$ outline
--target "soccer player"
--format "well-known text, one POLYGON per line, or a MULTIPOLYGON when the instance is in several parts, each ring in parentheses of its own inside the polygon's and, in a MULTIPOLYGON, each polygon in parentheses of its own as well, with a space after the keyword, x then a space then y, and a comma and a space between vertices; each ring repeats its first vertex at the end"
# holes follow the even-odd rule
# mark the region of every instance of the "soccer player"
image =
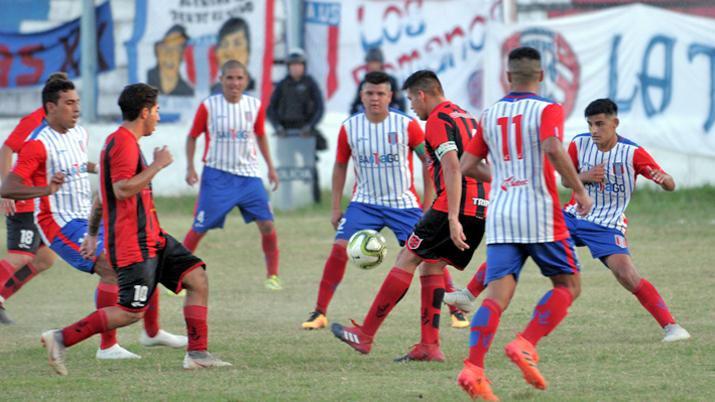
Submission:
POLYGON ((471 397, 496 400, 484 372, 484 358, 496 332, 501 314, 507 307, 515 291, 520 272, 527 257, 531 257, 541 269, 542 274, 550 278, 554 287, 546 293, 536 306, 531 323, 505 347, 506 355, 518 366, 527 382, 539 389, 545 389, 547 384, 537 367, 539 359, 536 349, 537 342, 552 331, 564 318, 570 305, 580 292, 578 263, 559 203, 554 168, 574 191, 575 211, 581 215, 587 214, 593 204, 562 146, 564 117, 562 106, 537 95, 543 76, 540 52, 528 46, 511 50, 508 57, 507 78, 512 91, 483 113, 477 131, 461 161, 462 174, 482 180, 491 180, 490 206, 486 226, 487 237, 486 298, 472 319, 468 356, 457 382, 471 397), (483 163, 488 155, 490 166, 483 163))
POLYGON ((404 356, 396 361, 444 361, 444 356, 439 345, 439 327, 440 311, 445 288, 443 269, 447 263, 461 270, 467 266, 483 235, 487 198, 488 185, 462 176, 459 170, 459 158, 477 127, 477 121, 458 106, 446 99, 440 82, 434 72, 423 70, 410 75, 403 85, 413 110, 422 120, 426 120, 425 142, 436 193, 435 201, 416 226, 397 258, 395 265, 387 276, 362 324, 348 327, 333 322, 331 329, 336 337, 361 353, 366 354, 370 352, 375 334, 386 317, 409 289, 415 270, 420 266, 421 298, 421 340, 404 356))
POLYGON ((268 168, 268 178, 273 190, 277 189, 279 180, 271 158, 268 142, 264 129, 265 111, 259 99, 243 94, 249 79, 246 67, 236 60, 228 60, 221 68, 222 93, 210 96, 202 102, 197 111, 186 144, 187 159, 188 163, 186 181, 191 187, 199 181, 193 162, 197 138, 204 133, 206 137, 206 146, 203 159, 205 163, 201 180, 194 221, 183 241, 184 246, 193 252, 208 230, 223 227, 227 215, 234 207, 238 207, 246 224, 255 220, 261 236, 267 271, 266 288, 273 290, 283 289, 278 275, 279 263, 279 250, 269 200, 260 178, 256 147, 260 151, 268 168))
MULTIPOLYGON (((32 134, 21 150, 14 168, 3 183, 0 192, 4 198, 21 199, 40 198, 36 216, 37 226, 44 243, 73 267, 86 273, 97 273, 100 278, 95 299, 98 308, 117 304, 118 289, 116 283, 117 277, 102 254, 97 258, 84 258, 79 252, 81 240, 87 232, 87 220, 91 204, 91 193, 88 172, 95 172, 95 164, 88 161, 86 150, 88 141, 87 132, 76 123, 80 115, 79 98, 71 81, 57 80, 47 83, 43 89, 42 99, 47 118, 32 134)), ((158 298, 151 302, 154 307, 144 320, 145 330, 140 337, 140 342, 148 347, 159 344, 180 348, 187 343, 186 337, 178 337, 159 329, 158 316, 158 298)), ((140 358, 117 344, 116 331, 108 331, 102 334, 100 347, 95 356, 99 359, 125 359, 140 358)))
POLYGON ((662 341, 668 342, 688 339, 691 335, 676 322, 665 303, 654 286, 639 275, 630 256, 625 236, 627 224, 624 213, 635 187, 637 175, 641 175, 661 186, 666 192, 675 190, 674 178, 666 174, 646 150, 617 133, 619 123, 617 106, 611 99, 596 99, 584 110, 590 133, 579 134, 569 143, 568 153, 591 197, 595 200, 594 208, 587 216, 577 216, 575 203, 571 202, 565 208, 566 223, 576 246, 587 246, 593 258, 597 258, 610 269, 619 283, 636 297, 641 304, 656 320, 666 333, 662 341))
POLYGON ((117 271, 119 287, 119 301, 117 305, 101 308, 77 322, 60 330, 50 330, 43 333, 41 339, 47 349, 50 366, 60 375, 67 375, 67 369, 64 363, 65 349, 97 333, 128 325, 142 318, 155 294, 158 282, 177 293, 183 288, 188 289, 185 299, 184 314, 189 340, 183 364, 184 369, 230 366, 207 352, 208 339, 207 316, 208 282, 203 261, 193 255, 175 239, 161 229, 153 202, 151 182, 157 173, 172 162, 173 158, 166 147, 154 149, 154 161, 147 166, 138 142, 141 138, 152 134, 159 119, 157 99, 159 90, 145 84, 133 84, 124 88, 118 102, 122 112, 123 122, 119 129, 107 137, 100 158, 100 185, 102 202, 95 202, 87 236, 82 245, 83 255, 91 255, 102 251, 102 243, 113 269, 117 271), (100 216, 104 227, 103 242, 97 238, 101 235, 100 216))
POLYGON ((390 227, 402 247, 422 215, 420 201, 413 184, 413 151, 422 162, 426 206, 434 196, 429 176, 424 148, 424 132, 417 121, 389 107, 393 89, 388 75, 382 72, 371 72, 366 75, 361 94, 364 111, 353 115, 342 124, 338 137, 337 155, 333 170, 332 189, 332 211, 331 222, 336 231, 335 240, 324 268, 315 309, 301 326, 305 329, 319 329, 327 326, 327 309, 334 293, 344 275, 348 259, 346 249, 348 239, 358 230, 371 229, 379 231, 384 227, 390 227), (351 202, 343 215, 341 202, 347 175, 348 163, 352 159, 354 167, 356 182, 351 202))
MULTIPOLYGON (((53 265, 56 255, 48 248, 43 245, 34 222, 34 200, 20 200, 2 199, 0 208, 6 217, 8 256, 0 262, 0 324, 9 324, 13 321, 8 317, 3 303, 38 274, 48 269, 53 265)), ((0 176, 4 181, 12 167, 12 153, 18 154, 28 137, 42 122, 45 117, 45 108, 41 107, 22 118, 19 123, 7 138, 0 149, 0 176)), ((67 75, 63 72, 52 73, 47 79, 46 83, 57 80, 68 80, 67 75)))

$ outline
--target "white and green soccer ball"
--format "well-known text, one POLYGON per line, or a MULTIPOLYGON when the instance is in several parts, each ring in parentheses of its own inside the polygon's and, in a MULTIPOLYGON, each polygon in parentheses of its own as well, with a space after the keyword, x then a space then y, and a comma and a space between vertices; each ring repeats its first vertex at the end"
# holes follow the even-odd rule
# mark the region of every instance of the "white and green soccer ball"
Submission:
POLYGON ((387 253, 386 240, 380 233, 374 230, 364 229, 354 233, 348 241, 347 250, 348 255, 353 264, 362 269, 372 269, 379 265, 384 259, 387 253))

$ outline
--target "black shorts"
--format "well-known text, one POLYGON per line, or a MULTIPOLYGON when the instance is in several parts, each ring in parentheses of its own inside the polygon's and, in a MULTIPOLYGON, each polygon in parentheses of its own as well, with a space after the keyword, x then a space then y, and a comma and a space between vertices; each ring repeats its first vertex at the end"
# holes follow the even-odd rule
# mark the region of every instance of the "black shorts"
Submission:
POLYGON ((462 225, 464 234, 467 238, 466 242, 470 248, 464 251, 460 251, 451 240, 447 213, 430 209, 423 216, 414 229, 406 244, 408 249, 424 260, 430 262, 443 261, 462 271, 469 263, 475 251, 479 245, 483 237, 485 229, 485 224, 484 220, 476 217, 460 215, 459 220, 462 225))
POLYGON ((23 213, 17 213, 6 217, 7 237, 7 248, 8 252, 13 252, 17 253, 35 255, 41 244, 40 236, 34 221, 34 212, 25 212, 23 213))
POLYGON ((132 311, 141 310, 146 307, 154 292, 158 283, 177 293, 181 291, 183 276, 195 268, 201 267, 205 269, 205 263, 199 258, 195 256, 173 237, 167 234, 165 235, 166 243, 165 247, 157 256, 138 263, 116 269, 118 275, 119 293, 119 306, 132 311))

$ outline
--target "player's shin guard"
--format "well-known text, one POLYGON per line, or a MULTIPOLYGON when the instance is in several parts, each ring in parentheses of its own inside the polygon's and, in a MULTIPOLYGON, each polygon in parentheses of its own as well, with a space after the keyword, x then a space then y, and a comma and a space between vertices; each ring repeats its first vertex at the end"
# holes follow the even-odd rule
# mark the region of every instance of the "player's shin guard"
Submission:
POLYGON ((480 307, 472 318, 471 325, 469 343, 469 355, 467 360, 471 363, 479 367, 484 367, 484 358, 489 349, 498 327, 502 310, 498 304, 493 299, 485 299, 480 307))
MULTIPOLYGON (((100 282, 96 289, 95 301, 97 310, 99 310, 104 307, 110 307, 116 305, 118 301, 118 286, 115 284, 109 284, 100 282)), ((101 333, 101 338, 100 349, 106 349, 113 346, 117 343, 116 330, 109 330, 101 333)))
POLYGON ((156 288, 149 302, 145 311, 143 319, 144 327, 146 332, 149 337, 154 337, 158 332, 160 328, 159 321, 159 292, 156 288))
POLYGON ((21 289, 24 285, 37 275, 37 269, 31 264, 27 264, 14 273, 12 277, 8 279, 0 290, 0 296, 6 300, 10 298, 15 293, 21 289))
POLYGON ((482 263, 473 277, 467 285, 467 288, 472 295, 476 298, 485 288, 486 268, 486 262, 482 263))
POLYGON ((346 269, 348 259, 345 246, 334 244, 324 267, 323 275, 321 280, 315 309, 322 314, 326 314, 331 300, 337 287, 343 279, 346 269))
POLYGON ((184 314, 187 330, 188 342, 187 351, 206 351, 208 348, 208 333, 207 318, 208 310, 207 306, 192 305, 184 306, 184 314))
POLYGON ((267 275, 265 276, 270 277, 274 275, 278 275, 279 267, 279 250, 277 240, 277 235, 275 229, 271 233, 267 234, 262 234, 262 247, 265 257, 267 275))
POLYGON ((571 293, 565 288, 555 287, 544 295, 535 308, 532 319, 521 335, 535 347, 541 338, 549 334, 566 316, 569 308, 573 300, 571 293))
POLYGON ((421 287, 421 343, 426 344, 439 344, 439 326, 441 307, 445 291, 445 279, 443 275, 427 275, 420 277, 421 287))
POLYGON ((65 347, 69 347, 84 340, 97 333, 103 333, 107 331, 107 318, 104 310, 100 309, 79 321, 69 326, 62 329, 63 343, 65 347))
POLYGON ((374 336, 377 331, 384 320, 393 308, 403 298, 410 286, 414 274, 405 271, 394 266, 384 281, 370 308, 364 320, 362 331, 370 337, 374 336))
POLYGON ((676 323, 670 312, 666 304, 654 286, 650 282, 642 278, 633 293, 646 310, 655 318, 661 327, 665 327, 666 325, 676 323))
POLYGON ((205 234, 206 233, 197 233, 191 227, 187 233, 183 241, 183 246, 193 253, 197 248, 199 243, 205 234))

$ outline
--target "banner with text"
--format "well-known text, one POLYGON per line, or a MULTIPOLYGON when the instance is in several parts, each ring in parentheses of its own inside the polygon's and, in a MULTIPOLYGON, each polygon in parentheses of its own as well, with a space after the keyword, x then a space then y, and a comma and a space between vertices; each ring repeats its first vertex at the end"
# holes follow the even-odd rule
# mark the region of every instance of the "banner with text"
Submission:
POLYGON ((589 130, 583 116, 585 107, 595 99, 608 97, 618 103, 620 122, 618 133, 640 144, 691 155, 715 157, 715 20, 690 16, 642 5, 615 8, 600 12, 533 23, 512 25, 491 24, 485 47, 484 91, 485 106, 493 103, 508 91, 504 71, 506 56, 510 49, 520 46, 531 46, 540 50, 545 74, 541 95, 555 100, 564 105, 566 116, 566 139, 589 130))
POLYGON ((228 60, 235 59, 246 65, 249 71, 250 81, 246 92, 267 102, 272 87, 271 74, 273 59, 273 26, 274 0, 226 0, 222 1, 164 0, 160 1, 136 0, 136 12, 133 36, 127 43, 129 82, 145 82, 160 89, 160 105, 163 117, 191 119, 199 102, 210 94, 220 92, 220 67, 228 60))

